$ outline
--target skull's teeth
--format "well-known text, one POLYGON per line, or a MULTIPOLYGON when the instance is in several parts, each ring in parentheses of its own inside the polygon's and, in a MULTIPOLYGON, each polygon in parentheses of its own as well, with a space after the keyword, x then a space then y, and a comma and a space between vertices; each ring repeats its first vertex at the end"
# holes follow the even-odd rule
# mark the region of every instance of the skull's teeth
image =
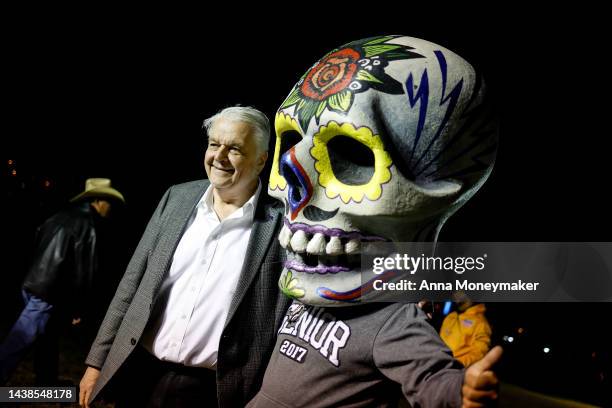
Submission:
POLYGON ((326 248, 326 243, 325 236, 320 233, 316 233, 313 237, 308 244, 306 249, 307 253, 315 255, 321 255, 325 254, 326 248))
POLYGON ((292 233, 290 229, 285 225, 281 230, 280 234, 279 235, 279 240, 280 244, 283 248, 287 249, 288 246, 292 237, 292 233))
POLYGON ((350 239, 345 245, 345 253, 349 255, 356 254, 360 253, 361 247, 361 243, 359 239, 350 239))
POLYGON ((339 255, 344 253, 344 249, 340 239, 339 237, 331 237, 331 238, 325 249, 326 254, 331 255, 339 255))
POLYGON ((301 230, 297 230, 291 238, 290 243, 291 247, 294 252, 299 253, 305 252, 308 244, 308 239, 305 232, 301 230))
POLYGON ((361 241, 357 238, 346 241, 334 236, 330 237, 321 233, 309 234, 302 230, 291 231, 289 227, 285 225, 281 230, 279 236, 279 241, 282 247, 296 253, 306 253, 310 255, 322 256, 323 255, 336 256, 345 254, 348 255, 358 255, 361 251, 361 241))
POLYGON ((312 235, 302 230, 290 231, 289 227, 283 227, 279 235, 279 240, 283 246, 289 251, 290 258, 308 267, 318 267, 322 268, 333 267, 343 267, 347 270, 359 270, 361 258, 360 256, 361 244, 360 240, 356 238, 348 240, 319 233, 312 235))

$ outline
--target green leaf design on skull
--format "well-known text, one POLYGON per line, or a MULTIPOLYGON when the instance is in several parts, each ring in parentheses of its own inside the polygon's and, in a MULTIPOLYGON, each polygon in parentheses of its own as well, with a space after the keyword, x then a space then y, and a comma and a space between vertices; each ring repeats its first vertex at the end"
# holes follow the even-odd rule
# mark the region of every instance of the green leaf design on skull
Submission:
POLYGON ((292 271, 288 270, 285 275, 280 277, 279 283, 279 287, 286 296, 294 299, 304 297, 305 293, 304 289, 297 286, 298 282, 298 279, 292 276, 292 271))

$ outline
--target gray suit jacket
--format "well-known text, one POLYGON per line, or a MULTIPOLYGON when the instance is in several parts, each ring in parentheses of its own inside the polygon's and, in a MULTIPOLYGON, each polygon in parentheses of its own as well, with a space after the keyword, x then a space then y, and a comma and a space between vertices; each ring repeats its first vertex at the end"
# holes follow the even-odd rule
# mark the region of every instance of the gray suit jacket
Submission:
MULTIPOLYGON (((281 271, 284 254, 278 243, 277 236, 282 224, 282 205, 274 201, 269 202, 266 193, 262 192, 256 207, 253 227, 243 268, 224 328, 219 348, 217 366, 217 392, 220 406, 244 406, 258 391, 274 342, 275 336, 289 302, 278 289, 277 281, 281 271)), ((171 187, 165 194, 148 224, 114 296, 85 363, 101 369, 101 374, 92 396, 92 400, 114 375, 137 345, 149 320, 161 284, 170 266, 174 252, 190 217, 209 184, 208 180, 200 180, 171 187)))

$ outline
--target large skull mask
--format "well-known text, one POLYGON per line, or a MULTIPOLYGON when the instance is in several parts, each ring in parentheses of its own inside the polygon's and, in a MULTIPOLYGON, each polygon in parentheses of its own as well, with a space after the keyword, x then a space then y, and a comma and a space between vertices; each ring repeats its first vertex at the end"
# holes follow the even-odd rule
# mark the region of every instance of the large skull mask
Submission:
POLYGON ((496 147, 496 130, 489 110, 484 102, 484 84, 471 65, 454 53, 433 43, 411 37, 385 36, 352 42, 326 55, 300 79, 279 109, 275 120, 276 144, 269 189, 269 194, 285 202, 285 224, 278 239, 289 255, 279 285, 285 294, 311 305, 336 306, 349 305, 361 296, 360 249, 363 241, 435 241, 444 221, 477 191, 492 169, 496 147))

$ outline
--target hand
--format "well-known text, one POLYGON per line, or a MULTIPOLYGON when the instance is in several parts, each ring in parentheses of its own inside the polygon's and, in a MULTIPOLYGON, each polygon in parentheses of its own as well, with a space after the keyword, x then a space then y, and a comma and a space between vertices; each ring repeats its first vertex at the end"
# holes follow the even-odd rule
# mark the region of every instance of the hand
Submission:
POLYGON ((500 360, 503 350, 500 346, 496 346, 487 353, 483 358, 472 365, 466 370, 462 390, 462 396, 463 408, 480 408, 485 406, 498 398, 498 379, 491 367, 500 360))
POLYGON ((95 385, 100 375, 100 370, 96 368, 92 367, 88 367, 85 372, 80 382, 79 387, 80 388, 79 395, 79 405, 85 408, 89 408, 89 400, 92 393, 95 385))
POLYGON ((75 318, 73 318, 72 321, 72 325, 74 326, 78 326, 81 322, 81 318, 79 317, 75 318))

